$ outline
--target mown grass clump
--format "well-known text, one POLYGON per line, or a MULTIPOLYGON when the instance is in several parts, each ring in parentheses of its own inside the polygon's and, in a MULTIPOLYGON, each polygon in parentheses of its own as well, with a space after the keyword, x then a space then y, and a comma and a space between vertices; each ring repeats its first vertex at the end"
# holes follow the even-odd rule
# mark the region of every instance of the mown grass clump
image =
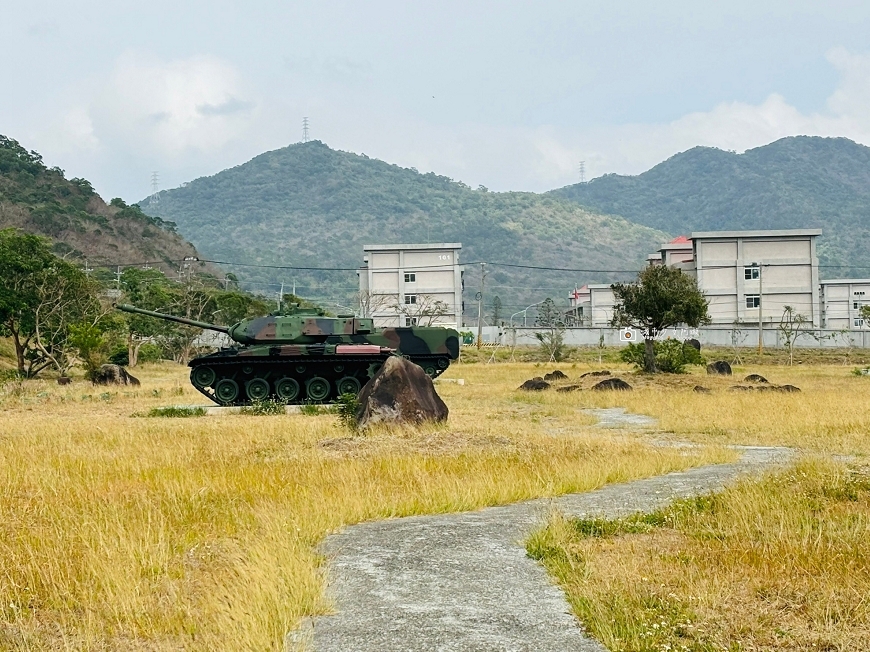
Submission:
POLYGON ((257 416, 265 416, 285 414, 285 404, 280 401, 267 399, 254 401, 249 405, 241 408, 241 414, 257 416))
POLYGON ((589 631, 609 649, 636 652, 651 650, 870 650, 870 608, 865 597, 870 578, 870 478, 865 472, 829 461, 806 460, 789 469, 742 482, 720 494, 679 502, 658 512, 610 521, 553 517, 547 527, 535 533, 526 543, 529 555, 542 561, 565 589, 574 610, 589 631))
POLYGON ((145 413, 134 413, 134 416, 157 417, 176 418, 199 417, 207 415, 206 408, 199 406, 194 407, 188 406, 168 406, 166 407, 155 407, 150 409, 145 413))

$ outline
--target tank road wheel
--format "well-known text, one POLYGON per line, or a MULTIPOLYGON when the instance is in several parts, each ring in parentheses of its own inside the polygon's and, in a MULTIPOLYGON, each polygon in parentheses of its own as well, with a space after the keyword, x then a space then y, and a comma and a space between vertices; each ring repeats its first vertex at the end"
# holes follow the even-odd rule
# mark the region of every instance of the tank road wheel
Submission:
POLYGON ((369 364, 367 371, 367 375, 370 380, 373 377, 381 367, 382 363, 378 362, 374 362, 369 364))
POLYGON ((328 397, 331 389, 328 381, 324 378, 315 376, 307 381, 306 384, 307 398, 313 401, 322 401, 328 397))
POLYGON ((253 401, 261 401, 267 398, 270 393, 270 387, 268 381, 262 378, 255 378, 246 383, 246 391, 249 398, 253 401))
POLYGON ((445 357, 439 357, 437 360, 437 364, 438 368, 443 370, 448 368, 448 367, 450 363, 449 359, 445 357))
POLYGON ((430 378, 434 378, 437 374, 437 371, 435 365, 431 363, 426 363, 423 367, 424 371, 430 378))
POLYGON ((235 380, 227 378, 225 378, 218 381, 214 388, 215 396, 220 403, 226 405, 234 403, 239 396, 239 387, 235 380))
POLYGON ((361 383, 357 378, 350 376, 346 376, 336 381, 336 387, 338 395, 347 394, 358 394, 361 388, 361 383))
POLYGON ((208 366, 203 365, 195 368, 191 371, 191 381, 199 390, 210 386, 215 382, 216 374, 213 368, 208 366))
POLYGON ((295 379, 286 377, 277 381, 275 387, 275 393, 281 401, 290 402, 296 400, 300 392, 300 385, 295 379))

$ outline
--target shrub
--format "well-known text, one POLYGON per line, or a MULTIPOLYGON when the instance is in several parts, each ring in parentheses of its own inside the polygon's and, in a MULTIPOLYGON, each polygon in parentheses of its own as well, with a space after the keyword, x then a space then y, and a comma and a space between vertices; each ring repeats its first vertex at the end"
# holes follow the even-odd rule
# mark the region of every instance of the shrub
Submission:
MULTIPOLYGON (((144 416, 151 417, 183 418, 190 417, 198 417, 206 415, 206 408, 200 407, 168 406, 170 407, 159 407, 150 409, 144 416)), ((140 413, 133 416, 143 416, 140 413)))
MULTIPOLYGON (((654 348, 656 365, 660 371, 667 373, 685 373, 685 366, 690 364, 701 365, 706 362, 698 350, 688 344, 675 339, 668 339, 654 342, 654 348)), ((639 369, 644 369, 645 346, 643 342, 628 344, 620 353, 620 360, 634 365, 639 369)))
POLYGON ((279 401, 266 399, 267 400, 253 401, 251 405, 242 408, 240 413, 249 415, 260 416, 276 415, 285 413, 285 404, 279 401))
POLYGON ((357 413, 359 406, 358 396, 353 393, 346 393, 339 396, 331 411, 338 416, 339 420, 343 426, 353 431, 358 429, 357 413))

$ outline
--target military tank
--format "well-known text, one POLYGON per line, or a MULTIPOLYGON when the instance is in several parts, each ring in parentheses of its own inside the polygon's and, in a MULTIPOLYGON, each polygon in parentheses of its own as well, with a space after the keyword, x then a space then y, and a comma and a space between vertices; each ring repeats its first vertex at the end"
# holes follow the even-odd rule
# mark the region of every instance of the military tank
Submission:
POLYGON ((124 312, 140 314, 227 334, 237 345, 191 359, 190 383, 201 393, 219 405, 237 406, 271 399, 289 404, 331 402, 344 393, 357 393, 390 355, 400 355, 419 365, 432 378, 439 377, 459 355, 459 335, 457 330, 439 327, 401 327, 375 328, 372 319, 343 315, 334 318, 319 316, 316 310, 292 306, 280 312, 257 318, 245 319, 227 327, 142 309, 126 304, 114 306, 124 312))

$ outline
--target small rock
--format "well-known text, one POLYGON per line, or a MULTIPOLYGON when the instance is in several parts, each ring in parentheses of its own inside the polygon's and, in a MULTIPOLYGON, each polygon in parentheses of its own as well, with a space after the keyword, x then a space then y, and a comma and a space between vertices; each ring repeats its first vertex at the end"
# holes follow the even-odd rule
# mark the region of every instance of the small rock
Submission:
POLYGON ((569 392, 576 391, 581 389, 581 385, 570 385, 562 387, 561 387, 556 390, 558 392, 569 392))
POLYGON ((713 362, 707 365, 707 373, 710 375, 725 375, 729 376, 732 375, 732 370, 730 365, 728 362, 720 360, 720 361, 713 362))
POLYGON ((701 348, 701 344, 699 340, 692 338, 694 339, 689 339, 685 340, 684 344, 686 344, 694 348, 698 351, 700 352, 701 348))
POLYGON ((448 416, 448 408, 438 395, 430 378, 421 367, 400 356, 390 356, 384 363, 374 376, 368 381, 359 394, 359 407, 356 414, 358 423, 361 430, 374 423, 417 424, 428 421, 445 421, 448 416))
POLYGON ((98 370, 94 372, 91 379, 94 384, 103 385, 118 384, 139 386, 141 381, 129 374, 123 366, 111 364, 104 364, 98 370))
POLYGON ((758 374, 750 374, 744 378, 744 382, 757 383, 768 383, 769 381, 764 377, 758 374))
POLYGON ((540 377, 536 377, 531 379, 524 382, 518 389, 522 390, 531 391, 539 391, 548 389, 550 387, 550 383, 546 382, 540 377))
POLYGON ((552 372, 544 375, 543 379, 547 381, 552 381, 565 379, 569 377, 560 370, 555 370, 552 372))
POLYGON ((61 376, 56 379, 58 385, 67 385, 71 384, 72 380, 70 377, 61 376))
POLYGON ((594 371, 585 373, 580 376, 580 378, 584 378, 588 376, 594 377, 605 376, 610 376, 611 372, 607 370, 603 370, 599 371, 594 371))
POLYGON ((762 390, 788 393, 791 392, 800 392, 801 390, 795 386, 787 384, 788 385, 764 385, 757 388, 758 390, 762 390))
MULTIPOLYGON (((756 388, 751 386, 746 386, 736 385, 731 387, 730 386, 729 390, 734 391, 752 391, 756 390, 756 388)), ((757 388, 760 389, 762 388, 757 388)))
POLYGON ((694 392, 698 393, 709 394, 713 392, 708 388, 702 386, 696 385, 693 389, 694 392))
POLYGON ((633 389, 628 383, 618 378, 607 378, 593 386, 591 389, 601 391, 613 390, 618 391, 629 391, 633 389))

